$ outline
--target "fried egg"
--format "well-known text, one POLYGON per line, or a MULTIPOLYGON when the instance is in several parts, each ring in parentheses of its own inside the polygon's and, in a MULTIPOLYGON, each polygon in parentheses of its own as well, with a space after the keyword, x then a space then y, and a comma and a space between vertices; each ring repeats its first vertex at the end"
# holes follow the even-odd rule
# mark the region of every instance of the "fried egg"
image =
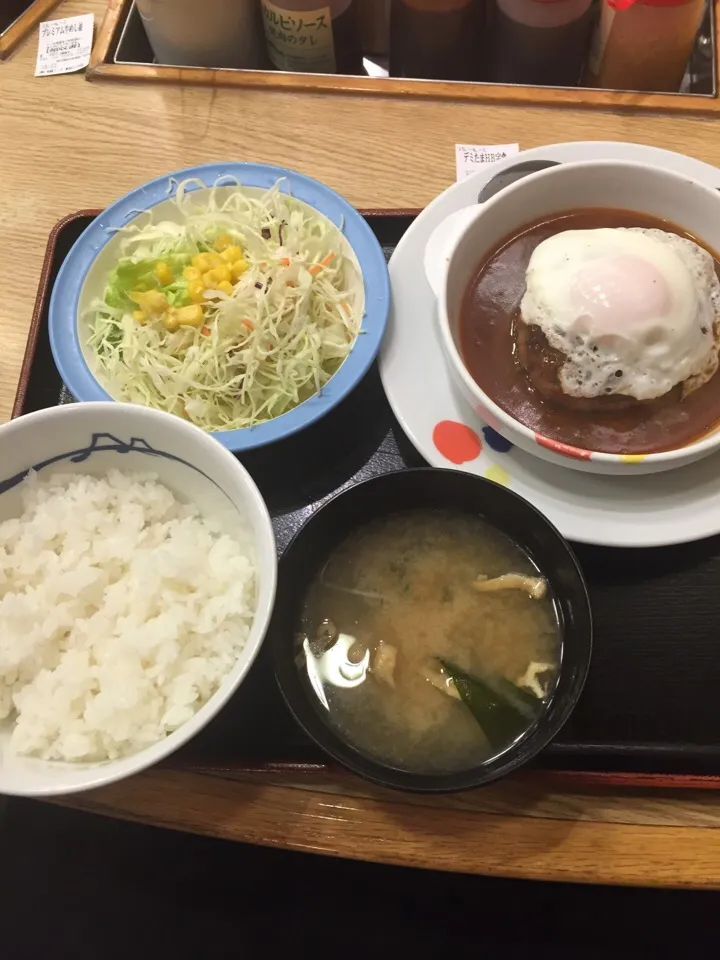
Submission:
POLYGON ((561 390, 569 396, 588 398, 620 393, 643 401, 660 397, 682 382, 687 392, 707 382, 718 367, 717 331, 720 327, 720 286, 711 254, 694 242, 663 230, 639 228, 602 228, 561 232, 540 243, 531 256, 526 274, 526 290, 520 306, 520 321, 541 328, 550 346, 568 357, 559 374, 561 390))

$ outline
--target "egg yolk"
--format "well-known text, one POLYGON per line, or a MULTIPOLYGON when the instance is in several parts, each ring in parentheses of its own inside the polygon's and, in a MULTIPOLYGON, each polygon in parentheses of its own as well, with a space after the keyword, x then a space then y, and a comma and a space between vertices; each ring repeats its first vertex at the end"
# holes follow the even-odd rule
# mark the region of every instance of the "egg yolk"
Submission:
POLYGON ((592 334, 596 337, 630 332, 632 328, 669 316, 673 306, 671 290, 664 277, 655 266, 643 258, 629 255, 592 259, 577 272, 571 290, 571 303, 579 311, 575 327, 577 333, 592 334))

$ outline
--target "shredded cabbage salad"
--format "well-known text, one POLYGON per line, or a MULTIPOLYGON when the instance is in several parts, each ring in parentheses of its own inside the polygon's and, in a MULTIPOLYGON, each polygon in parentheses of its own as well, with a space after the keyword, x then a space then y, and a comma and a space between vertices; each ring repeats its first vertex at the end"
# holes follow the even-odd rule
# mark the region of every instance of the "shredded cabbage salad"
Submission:
POLYGON ((88 313, 89 345, 97 358, 99 378, 116 398, 179 414, 207 431, 247 428, 281 415, 321 390, 348 355, 360 331, 364 310, 364 287, 359 264, 342 231, 314 209, 280 190, 280 180, 268 192, 251 191, 226 178, 208 190, 199 180, 179 183, 173 201, 178 218, 132 225, 120 229, 119 261, 110 273, 103 299, 94 301, 88 313))

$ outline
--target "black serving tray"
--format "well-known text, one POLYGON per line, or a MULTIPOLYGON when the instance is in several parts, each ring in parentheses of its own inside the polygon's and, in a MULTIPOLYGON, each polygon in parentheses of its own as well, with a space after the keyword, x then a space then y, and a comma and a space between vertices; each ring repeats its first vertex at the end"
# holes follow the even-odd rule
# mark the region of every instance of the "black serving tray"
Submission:
MULTIPOLYGON (((586 687, 572 718, 537 763, 543 770, 572 773, 581 779, 655 785, 720 786, 720 536, 695 543, 659 549, 625 550, 575 545, 589 585, 596 627, 593 659, 586 687)), ((376 367, 343 404, 314 426, 283 442, 244 454, 241 459, 257 482, 272 514, 279 552, 317 505, 346 485, 382 472, 425 463, 400 430, 384 395, 376 367)), ((276 687, 266 645, 237 695, 211 724, 169 761, 170 765, 231 772, 325 767, 326 759, 294 723, 276 687)), ((47 323, 48 300, 59 268, 74 242, 95 214, 88 210, 60 221, 50 238, 13 416, 71 401, 52 360, 47 323)), ((415 216, 411 211, 367 212, 366 217, 388 256, 415 216)))

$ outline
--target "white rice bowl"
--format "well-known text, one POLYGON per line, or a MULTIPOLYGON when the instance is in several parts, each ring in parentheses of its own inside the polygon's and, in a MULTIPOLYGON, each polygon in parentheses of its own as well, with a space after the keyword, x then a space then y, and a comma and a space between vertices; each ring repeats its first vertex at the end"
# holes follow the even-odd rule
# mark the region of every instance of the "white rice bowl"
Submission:
POLYGON ((34 472, 23 482, 23 516, 0 523, 0 719, 15 718, 10 745, 15 752, 51 760, 76 761, 108 760, 131 754, 162 739, 188 721, 216 690, 242 651, 252 623, 256 601, 254 547, 249 537, 243 544, 223 533, 218 524, 201 518, 195 506, 183 503, 153 476, 110 470, 105 477, 56 474, 44 481, 34 472))
POLYGON ((245 469, 214 440, 178 418, 135 406, 113 403, 90 403, 46 410, 0 426, 0 793, 48 796, 86 789, 127 776, 168 755, 200 729, 229 698, 245 676, 263 640, 274 598, 276 565, 272 527, 264 503, 245 469))

